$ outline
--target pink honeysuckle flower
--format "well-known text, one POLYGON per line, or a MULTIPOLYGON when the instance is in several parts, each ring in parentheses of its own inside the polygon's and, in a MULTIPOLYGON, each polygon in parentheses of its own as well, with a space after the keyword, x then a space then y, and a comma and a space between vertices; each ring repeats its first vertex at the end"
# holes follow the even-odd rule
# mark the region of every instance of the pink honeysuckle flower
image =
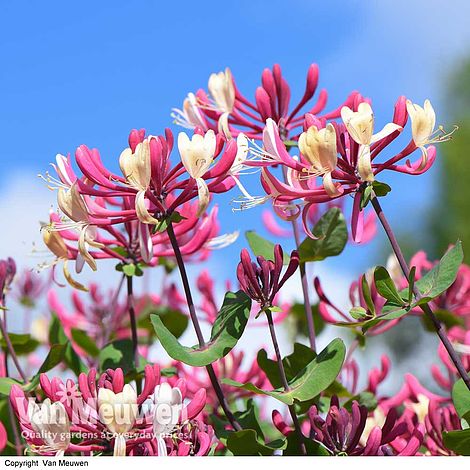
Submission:
POLYGON ((257 257, 257 264, 253 262, 247 250, 243 249, 240 256, 241 260, 237 268, 237 277, 239 281, 241 289, 258 304, 261 310, 268 308, 273 307, 274 299, 286 281, 294 274, 298 267, 299 263, 298 253, 294 250, 291 254, 289 263, 281 279, 281 275, 283 268, 283 251, 280 245, 276 245, 274 249, 274 262, 265 259, 261 256, 257 257))
MULTIPOLYGON (((306 429, 310 439, 320 443, 333 455, 366 456, 411 455, 415 455, 419 448, 414 441, 418 434, 414 435, 398 453, 391 444, 407 430, 407 426, 399 421, 398 412, 394 409, 390 410, 382 426, 377 425, 371 429, 366 438, 362 440, 368 414, 367 408, 353 401, 351 412, 340 406, 337 396, 333 396, 326 416, 322 416, 315 405, 311 407, 308 413, 308 425, 306 429)), ((273 411, 273 421, 277 429, 286 436, 295 430, 285 422, 278 412, 273 411)), ((424 434, 420 428, 419 445, 423 442, 424 434)))
POLYGON ((404 383, 400 390, 394 395, 390 397, 381 399, 379 406, 385 412, 392 408, 403 406, 405 407, 405 417, 417 418, 418 422, 423 422, 427 412, 429 401, 433 400, 439 403, 445 403, 450 401, 450 397, 440 396, 426 389, 413 374, 406 374, 404 383))
MULTIPOLYGON (((443 364, 446 372, 442 373, 441 368, 435 364, 431 367, 431 372, 434 379, 440 387, 450 393, 454 383, 460 377, 446 350, 441 343, 438 346, 438 354, 442 364, 443 364)), ((468 371, 470 371, 470 331, 460 327, 456 326, 450 329, 447 334, 452 342, 456 351, 460 353, 460 357, 464 367, 468 371)))
MULTIPOLYGON (((197 278, 196 285, 202 297, 200 301, 199 310, 205 314, 204 320, 212 324, 216 318, 222 301, 216 299, 215 285, 214 281, 207 270, 203 270, 197 278)), ((277 294, 274 299, 274 303, 278 306, 280 310, 277 314, 274 323, 280 323, 289 315, 291 306, 288 302, 282 302, 277 294)), ((178 292, 173 290, 171 295, 172 299, 176 295, 179 300, 178 309, 185 311, 185 300, 178 292)), ((254 321, 249 324, 254 327, 266 327, 266 322, 254 321)), ((224 292, 231 290, 231 283, 227 279, 224 286, 224 292)), ((252 306, 255 316, 257 312, 256 306, 252 306)))
MULTIPOLYGON (((93 249, 87 251, 87 255, 96 265, 95 260, 104 259, 113 259, 126 264, 142 263, 151 266, 157 265, 161 257, 173 257, 174 253, 170 241, 166 232, 150 233, 149 225, 136 220, 130 220, 123 225, 124 230, 119 230, 112 224, 99 226, 94 233, 95 244, 93 249)), ((238 233, 219 235, 219 224, 217 218, 218 210, 217 206, 213 207, 209 214, 204 214, 201 218, 196 215, 197 207, 195 203, 189 201, 179 206, 180 214, 184 219, 175 225, 174 230, 183 256, 188 260, 192 259, 199 260, 206 259, 213 250, 222 248, 233 242, 238 237, 238 233)), ((72 279, 67 266, 68 260, 76 260, 77 272, 84 265, 80 261, 80 234, 72 228, 66 228, 58 214, 51 212, 49 225, 43 228, 43 237, 46 245, 57 258, 51 263, 44 263, 42 267, 53 266, 62 261, 64 265, 64 274, 66 278, 73 286, 82 290, 87 290, 83 285, 72 279)), ((121 203, 117 200, 109 201, 104 198, 96 198, 90 206, 105 214, 113 210, 106 209, 106 203, 111 207, 120 206, 124 208, 129 206, 129 199, 124 199, 121 203)), ((89 197, 85 196, 85 200, 92 201, 89 197)), ((168 200, 172 199, 171 195, 168 200)))
MULTIPOLYGON (((380 359, 380 368, 375 367, 370 370, 367 375, 368 376, 367 385, 365 390, 373 394, 379 399, 378 388, 386 379, 389 373, 391 365, 391 361, 387 355, 383 354, 380 359)), ((347 357, 340 373, 338 380, 354 395, 360 392, 358 389, 359 377, 359 372, 360 370, 358 364, 354 359, 347 357)), ((347 355, 350 356, 351 352, 347 355)))
MULTIPOLYGON (((177 123, 185 127, 217 130, 221 119, 226 119, 226 126, 231 134, 236 136, 241 132, 251 139, 260 139, 266 120, 271 119, 282 128, 282 139, 295 138, 303 122, 305 111, 304 107, 309 106, 306 111, 316 115, 323 112, 326 106, 327 98, 327 93, 324 89, 320 91, 314 104, 308 104, 314 96, 317 89, 319 73, 318 66, 313 63, 308 70, 304 94, 300 100, 294 107, 290 109, 290 87, 282 75, 280 66, 276 63, 271 70, 267 68, 263 70, 261 86, 256 89, 254 102, 247 99, 237 87, 229 69, 219 73, 211 75, 208 86, 210 97, 203 90, 199 90, 195 97, 190 93, 184 102, 182 111, 175 109, 172 115, 177 123)), ((326 119, 334 118, 340 116, 340 107, 322 115, 326 119)), ((355 92, 348 97, 345 104, 351 104, 355 92)))
POLYGON ((443 406, 439 403, 430 399, 428 413, 425 419, 426 432, 425 445, 430 455, 437 456, 443 456, 456 455, 454 452, 446 448, 443 441, 443 432, 462 430, 460 419, 452 405, 443 406))
MULTIPOLYGON (((154 245, 169 244, 167 235, 162 232, 151 233, 150 225, 157 225, 178 210, 181 220, 174 221, 176 234, 186 234, 187 244, 181 246, 184 255, 225 246, 236 238, 236 234, 216 236, 213 225, 216 213, 204 214, 212 193, 226 192, 235 184, 230 172, 237 154, 237 143, 233 140, 226 143, 224 148, 224 137, 211 131, 202 136, 198 131, 190 138, 182 132, 179 137, 180 163, 171 166, 170 156, 173 145, 173 134, 167 129, 165 136, 145 136, 145 132, 134 130, 129 137, 129 147, 122 152, 119 162, 123 176, 112 173, 104 166, 96 149, 91 150, 82 144, 75 153, 75 160, 83 175, 78 177, 71 168, 70 158, 59 156, 54 167, 59 176, 56 180, 48 174, 45 178, 51 188, 57 189, 59 207, 66 216, 65 220, 55 216, 44 230, 44 241, 59 260, 75 259, 78 273, 86 262, 92 269, 96 269, 96 259, 103 257, 119 257, 113 249, 117 246, 127 248, 127 255, 136 255, 147 264, 152 264, 156 256, 165 256, 173 252, 168 249, 156 249, 154 245), (63 238, 76 242, 75 246, 63 246, 63 238), (119 225, 125 227, 128 238, 115 227, 119 225), (189 202, 196 197, 200 200, 195 207, 189 202), (189 234, 190 230, 195 230, 194 237, 189 234)), ((70 278, 69 272, 65 269, 66 278, 70 278)))
MULTIPOLYGON (((265 156, 262 165, 261 183, 267 195, 244 205, 247 207, 271 199, 275 210, 278 205, 297 206, 305 221, 311 205, 320 203, 349 194, 356 194, 353 206, 352 229, 354 239, 359 242, 363 233, 364 215, 360 206, 361 188, 374 181, 382 171, 389 170, 412 174, 421 174, 431 167, 435 159, 436 151, 433 145, 426 147, 426 151, 418 162, 399 164, 419 148, 413 137, 402 151, 386 159, 381 163, 377 163, 378 158, 401 133, 408 120, 408 112, 405 97, 400 97, 396 103, 392 122, 385 125, 382 131, 374 134, 374 115, 369 102, 357 93, 349 105, 342 108, 342 122, 329 122, 324 118, 306 114, 304 125, 305 131, 299 138, 300 154, 297 158, 290 156, 285 148, 281 149, 277 142, 283 143, 280 128, 276 129, 271 121, 267 122, 263 137, 264 150, 260 153, 265 156), (287 170, 287 179, 281 182, 268 167, 282 164, 287 170), (322 176, 324 183, 318 187, 315 181, 317 176, 322 176)), ((433 140, 428 138, 427 144, 444 141, 450 137, 446 135, 433 140)), ((248 160, 247 165, 257 164, 248 160)), ((292 209, 286 213, 292 217, 292 209)), ((281 217, 282 212, 277 211, 281 217)))
MULTIPOLYGON (((120 214, 117 210, 114 215, 119 220, 110 223, 118 223, 138 219, 145 224, 158 224, 162 217, 173 212, 182 204, 198 196, 204 196, 203 204, 207 202, 206 198, 207 192, 217 192, 227 189, 230 185, 223 185, 237 153, 236 141, 228 142, 223 152, 224 138, 216 135, 211 131, 203 135, 196 133, 191 140, 184 133, 180 134, 179 144, 182 161, 172 168, 170 158, 173 145, 173 135, 167 128, 165 136, 150 136, 145 138, 142 132, 132 131, 129 141, 130 145, 121 156, 121 168, 125 178, 110 172, 102 165, 97 151, 81 145, 76 153, 76 161, 87 180, 78 180, 79 189, 81 194, 111 198, 119 196, 127 196, 135 201, 135 208, 120 214), (205 162, 204 166, 194 166, 198 161, 205 162), (174 197, 168 199, 169 194, 174 197)), ((102 214, 102 218, 109 219, 110 214, 102 214)))
POLYGON ((118 455, 162 455, 165 446, 165 455, 203 455, 209 452, 213 437, 213 430, 203 422, 199 416, 206 402, 206 392, 202 389, 196 392, 191 400, 186 400, 186 384, 184 379, 179 379, 175 385, 182 400, 174 425, 168 434, 160 437, 160 445, 153 431, 158 408, 165 402, 157 391, 169 385, 160 381, 160 371, 158 365, 145 365, 143 389, 139 395, 135 392, 133 386, 124 382, 124 376, 121 369, 109 369, 98 378, 95 368, 87 374, 81 373, 77 383, 69 379, 65 384, 56 376, 50 381, 45 374, 40 374, 40 385, 47 399, 40 405, 35 405, 41 414, 28 412, 32 407, 23 390, 17 385, 13 386, 10 393, 10 400, 21 427, 22 433, 31 451, 46 455, 53 455, 59 451, 66 454, 82 453, 86 455, 96 452, 118 455), (41 412, 52 407, 60 410, 65 420, 65 425, 60 429, 63 439, 60 449, 55 441, 48 441, 37 431, 51 426, 50 413, 41 412), (72 432, 74 437, 73 443, 70 438, 72 432))
POLYGON ((11 258, 7 258, 6 260, 0 260, 0 305, 3 305, 3 298, 6 292, 9 290, 14 278, 16 274, 16 265, 15 261, 11 258))
POLYGON ((3 424, 1 422, 0 424, 0 452, 2 452, 5 448, 7 444, 8 440, 8 437, 7 432, 3 424))

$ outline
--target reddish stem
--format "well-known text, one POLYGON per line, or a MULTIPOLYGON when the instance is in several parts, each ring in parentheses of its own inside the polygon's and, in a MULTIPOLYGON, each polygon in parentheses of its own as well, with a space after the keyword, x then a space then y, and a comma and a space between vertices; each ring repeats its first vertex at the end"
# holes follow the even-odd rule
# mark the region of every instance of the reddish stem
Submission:
MULTIPOLYGON (((470 377, 462 363, 459 356, 453 347, 446 333, 445 329, 428 304, 420 305, 421 310, 426 314, 431 321, 439 337, 450 357, 459 374, 470 391, 470 377)), ((393 231, 387 220, 377 197, 372 190, 371 197, 371 202, 389 240, 392 248, 396 256, 402 271, 408 281, 409 279, 410 270, 393 231)), ((416 299, 419 300, 423 297, 416 286, 414 286, 413 291, 416 299)))

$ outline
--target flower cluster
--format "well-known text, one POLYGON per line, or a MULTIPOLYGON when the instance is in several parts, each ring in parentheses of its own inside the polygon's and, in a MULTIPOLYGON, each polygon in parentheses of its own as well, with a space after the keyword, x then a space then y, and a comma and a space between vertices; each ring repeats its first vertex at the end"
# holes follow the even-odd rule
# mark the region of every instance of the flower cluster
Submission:
POLYGON ((174 121, 191 131, 155 135, 134 128, 115 163, 102 160, 98 150, 80 144, 72 156, 57 155, 53 170, 42 177, 57 194, 57 209, 42 226, 43 241, 53 257, 40 267, 53 267, 47 280, 29 271, 17 272, 13 259, 0 260, 0 330, 1 334, 0 381, 10 398, 0 396, 0 407, 10 407, 11 423, 0 423, 0 451, 9 454, 115 456, 287 455, 374 456, 460 455, 468 437, 470 392, 470 267, 464 264, 460 241, 451 247, 440 261, 432 262, 420 251, 407 262, 379 202, 392 189, 380 180, 385 170, 412 175, 425 173, 436 160, 435 144, 451 138, 436 124, 436 115, 429 99, 421 106, 402 96, 397 101, 387 123, 376 123, 372 101, 355 90, 338 106, 327 106, 327 90, 318 90, 319 70, 315 63, 308 68, 303 96, 291 106, 291 90, 278 65, 264 70, 252 100, 241 93, 229 69, 210 75, 207 89, 188 94, 181 110, 173 109, 174 121), (407 372, 395 391, 387 392, 383 385, 396 365, 383 353, 379 365, 366 372, 355 354, 357 346, 366 346, 366 336, 380 335, 411 316, 420 317, 427 329, 434 328, 440 341, 430 375, 438 392, 428 390, 426 382, 407 372), (272 236, 293 241, 290 254, 253 231, 246 234, 251 251, 243 247, 237 267, 222 275, 200 267, 214 249, 230 246, 240 233, 223 233, 215 198, 230 191, 242 194, 232 199, 243 209, 270 202, 273 210, 264 210, 261 221, 272 236), (308 263, 340 255, 348 242, 365 243, 375 236, 380 222, 394 252, 386 264, 361 275, 349 288, 351 308, 347 313, 335 296, 340 292, 310 272, 308 263), (104 260, 115 260, 115 285, 106 291, 96 280, 84 285, 68 269, 72 262, 78 275, 86 266, 93 271, 105 266, 104 260), (325 324, 349 328, 352 337, 335 338, 321 351, 315 346, 325 324), (60 265, 72 292, 68 300, 59 293, 55 270, 60 265), (21 334, 17 317, 11 332, 10 291, 24 317, 21 334), (260 344, 255 358, 241 348, 243 341, 264 340, 263 332, 272 344, 260 344), (286 282, 298 282, 303 302, 286 297, 286 282), (255 173, 259 179, 258 192, 248 191, 244 179, 255 173), (197 346, 185 346, 189 324, 197 339, 197 346), (194 283, 188 274, 187 263, 198 264, 194 283), (348 198, 352 200, 352 213, 344 218, 348 198), (277 402, 271 417, 267 397, 277 402), (311 302, 312 284, 319 302, 311 302), (280 342, 276 330, 287 327, 280 342), (47 377, 53 368, 58 375, 47 377))
POLYGON ((95 369, 91 369, 89 373, 80 375, 76 384, 70 379, 64 384, 58 377, 51 380, 43 373, 40 377, 41 389, 47 398, 41 403, 36 403, 32 398, 28 400, 20 387, 14 385, 10 394, 10 401, 20 422, 23 434, 31 451, 43 455, 54 455, 68 453, 111 453, 116 456, 135 455, 204 455, 209 452, 212 440, 213 429, 198 418, 205 404, 206 394, 204 389, 198 390, 189 402, 185 402, 186 384, 184 379, 180 379, 174 387, 160 380, 159 366, 146 365, 143 391, 138 395, 132 385, 125 384, 122 369, 108 370, 98 377, 95 369))

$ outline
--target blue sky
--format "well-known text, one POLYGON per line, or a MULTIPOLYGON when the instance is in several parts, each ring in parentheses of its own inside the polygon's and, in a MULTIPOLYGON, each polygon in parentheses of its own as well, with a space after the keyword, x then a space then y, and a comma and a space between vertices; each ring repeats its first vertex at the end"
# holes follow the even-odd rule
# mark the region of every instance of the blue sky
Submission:
MULTIPOLYGON (((77 3, 52 1, 45 3, 21 1, 2 3, 0 19, 1 68, 0 75, 0 112, 2 179, 0 189, 3 212, 18 218, 7 239, 28 245, 30 234, 21 229, 19 218, 44 219, 54 196, 40 189, 35 174, 44 171, 57 153, 71 152, 82 143, 99 148, 105 161, 112 164, 126 144, 128 131, 137 126, 157 134, 171 123, 170 108, 180 105, 187 92, 206 86, 208 74, 230 66, 242 91, 250 97, 259 83, 262 69, 278 61, 292 86, 294 98, 302 93, 306 69, 311 62, 318 62, 321 70, 321 85, 329 90, 331 106, 338 104, 349 91, 356 89, 373 98, 378 122, 384 124, 390 115, 396 98, 403 93, 420 103, 429 96, 442 117, 442 89, 448 72, 467 51, 469 32, 464 20, 469 15, 470 5, 463 1, 452 1, 452 8, 437 1, 348 1, 318 2, 302 0, 282 1, 241 1, 224 3, 213 1, 188 2, 126 1, 77 3), (44 210, 37 212, 40 200, 44 210)), ((428 208, 434 196, 433 183, 436 169, 421 177, 386 177, 394 186, 393 197, 383 203, 391 213, 392 222, 400 223, 402 215, 428 208)), ((234 213, 225 204, 231 198, 223 198, 220 214, 225 231, 259 227, 259 211, 234 213)), ((380 240, 368 247, 350 249, 341 260, 332 260, 333 267, 345 262, 356 270, 364 269, 370 261, 369 254, 380 245, 380 240)), ((241 240, 227 252, 234 261, 245 240, 241 240)), ((8 255, 9 246, 4 242, 0 255, 8 255)), ((225 253, 214 260, 225 260, 225 253)))

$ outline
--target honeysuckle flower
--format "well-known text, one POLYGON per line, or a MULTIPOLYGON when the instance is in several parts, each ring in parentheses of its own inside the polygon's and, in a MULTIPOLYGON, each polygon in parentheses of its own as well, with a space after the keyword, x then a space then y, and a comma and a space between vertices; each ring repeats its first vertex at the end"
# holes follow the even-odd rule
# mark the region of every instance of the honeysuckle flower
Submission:
MULTIPOLYGON (((140 247, 140 255, 148 265, 153 259, 151 245, 155 240, 149 225, 158 225, 198 195, 202 201, 194 216, 201 217, 208 202, 210 193, 218 193, 227 191, 236 184, 230 174, 237 151, 236 141, 224 143, 223 136, 216 137, 213 131, 202 137, 198 134, 193 140, 180 138, 184 161, 172 166, 170 160, 173 143, 173 134, 167 129, 164 136, 145 136, 145 130, 132 130, 129 136, 129 146, 121 155, 120 164, 124 176, 117 175, 106 169, 97 150, 82 145, 76 151, 75 160, 83 175, 79 177, 69 171, 70 162, 61 158, 55 167, 59 176, 55 184, 59 188, 70 190, 71 184, 77 187, 88 214, 86 225, 109 233, 114 238, 120 238, 115 226, 122 225, 128 230, 127 224, 139 221, 142 225, 133 228, 138 239, 140 247)), ((95 243, 103 243, 103 236, 97 236, 91 240, 95 243)), ((95 247, 109 255, 108 242, 105 248, 95 247)), ((94 248, 87 230, 88 238, 84 241, 94 248)), ((117 244, 122 246, 123 240, 119 239, 117 244)), ((89 254, 96 259, 95 255, 90 249, 89 254)))
MULTIPOLYGON (((137 395, 131 386, 125 384, 123 371, 119 369, 108 369, 99 376, 93 367, 87 374, 81 373, 76 384, 71 378, 64 384, 58 376, 51 379, 41 373, 39 379, 42 391, 46 397, 45 403, 48 408, 57 409, 66 415, 70 430, 76 437, 73 442, 65 440, 60 450, 73 454, 101 453, 107 455, 111 452, 115 455, 159 455, 157 441, 154 436, 153 427, 153 420, 155 408, 155 389, 160 383, 160 369, 158 365, 147 364, 144 369, 144 377, 141 394, 137 395)), ((174 414, 175 428, 167 435, 162 435, 169 455, 205 455, 209 452, 214 434, 212 428, 205 423, 201 413, 206 403, 206 393, 204 389, 195 390, 189 400, 185 400, 187 387, 184 378, 179 378, 174 385, 180 392, 175 401, 182 404, 174 414)), ((16 384, 11 387, 10 402, 21 426, 21 432, 29 447, 48 455, 56 452, 45 442, 34 428, 31 419, 31 399, 26 398, 25 392, 16 384)), ((168 389, 169 385, 162 383, 163 387, 157 388, 157 398, 163 403, 169 403, 164 394, 158 391, 168 389)))
POLYGON ((313 174, 322 176, 323 180, 323 185, 327 193, 332 197, 340 195, 341 193, 332 181, 332 171, 335 169, 337 162, 336 132, 332 124, 328 124, 325 128, 319 130, 316 126, 309 127, 307 131, 301 134, 299 138, 299 151, 308 159, 312 166, 313 170, 313 174))
MULTIPOLYGON (((78 290, 87 291, 86 287, 74 279, 71 275, 68 266, 69 259, 73 259, 72 255, 69 250, 62 236, 58 230, 54 230, 54 224, 41 227, 43 242, 51 252, 56 257, 52 264, 43 263, 40 267, 46 267, 51 266, 54 270, 57 263, 62 263, 64 277, 67 281, 69 285, 78 290)), ((75 260, 78 254, 78 250, 75 256, 75 260)))
POLYGON ((79 232, 78 245, 78 254, 76 262, 76 269, 77 273, 81 272, 84 263, 86 262, 94 272, 97 270, 96 262, 89 252, 89 244, 96 248, 102 248, 102 244, 95 242, 96 232, 96 227, 91 225, 89 213, 83 198, 79 193, 77 184, 75 183, 68 189, 58 188, 58 203, 59 207, 64 214, 72 220, 72 224, 62 223, 55 225, 54 228, 60 230, 64 228, 77 228, 79 232))
MULTIPOLYGON (((436 364, 431 365, 431 372, 434 379, 441 388, 449 393, 451 392, 454 382, 458 379, 459 375, 444 346, 439 343, 438 350, 438 355, 442 365, 445 367, 443 372, 442 368, 436 364)), ((450 328, 447 333, 455 349, 460 355, 463 365, 467 371, 470 371, 470 331, 468 330, 468 326, 464 327, 455 326, 450 328)), ((469 322, 469 316, 463 317, 466 321, 467 326, 469 322)))
POLYGON ((271 308, 275 297, 285 283, 295 272, 299 265, 299 257, 297 251, 292 251, 289 263, 281 279, 281 275, 283 268, 283 251, 280 245, 275 245, 274 250, 274 262, 267 260, 261 256, 257 257, 257 264, 253 262, 247 250, 243 249, 240 255, 240 262, 237 268, 237 277, 239 281, 241 289, 252 299, 258 303, 261 311, 266 308, 271 308))
POLYGON ((98 394, 98 408, 101 421, 105 424, 109 431, 115 435, 114 450, 114 456, 126 456, 126 439, 124 435, 130 431, 133 427, 136 419, 138 410, 137 403, 137 394, 130 384, 125 384, 121 392, 115 394, 111 389, 100 388, 98 394))
POLYGON ((196 96, 192 93, 188 93, 187 97, 184 101, 182 110, 175 108, 172 109, 171 117, 173 117, 175 124, 176 124, 189 129, 199 128, 205 131, 208 130, 208 125, 206 120, 198 106, 196 96))
POLYGON ((182 395, 180 389, 176 387, 172 388, 170 384, 166 383, 163 383, 155 388, 154 396, 155 408, 153 418, 153 429, 156 436, 159 456, 167 456, 167 452, 166 443, 164 437, 172 432, 179 420, 180 414, 182 410, 182 395))
POLYGON ((4 260, 0 260, 0 304, 4 303, 3 302, 3 297, 6 292, 10 287, 16 274, 16 264, 13 258, 10 257, 4 260))
POLYGON ((354 111, 346 105, 341 108, 341 117, 347 129, 349 134, 354 141, 361 145, 369 146, 374 143, 379 141, 396 131, 402 129, 402 126, 392 122, 385 125, 382 130, 375 134, 374 133, 374 115, 371 107, 369 103, 364 101, 358 104, 357 111, 354 111))
POLYGON ((456 431, 462 429, 461 421, 454 408, 452 405, 442 406, 438 401, 430 400, 429 405, 428 412, 425 418, 425 423, 427 434, 425 440, 425 445, 430 455, 437 456, 444 456, 457 455, 452 451, 447 448, 443 441, 443 432, 456 431))
POLYGON ((350 136, 356 143, 360 144, 357 166, 358 172, 363 181, 371 182, 375 179, 371 164, 371 154, 370 145, 383 139, 394 132, 402 129, 402 127, 395 123, 387 123, 380 132, 373 134, 374 128, 374 115, 370 104, 366 102, 361 102, 358 106, 357 111, 354 111, 345 105, 341 110, 341 116, 350 136))
MULTIPOLYGON (((211 98, 201 89, 195 94, 200 112, 204 117, 204 127, 196 123, 197 119, 182 119, 182 125, 204 129, 210 128, 214 130, 220 129, 220 120, 224 120, 223 127, 232 135, 236 137, 240 132, 245 133, 249 139, 261 140, 265 121, 270 118, 281 127, 282 139, 296 138, 303 123, 305 111, 302 110, 313 98, 317 90, 319 75, 318 65, 312 64, 308 69, 304 94, 296 105, 290 108, 290 88, 287 82, 283 77, 280 66, 276 63, 271 70, 267 68, 262 72, 261 86, 256 89, 253 102, 247 99, 236 86, 233 78, 228 70, 212 75, 209 80, 209 91, 211 98)), ((310 105, 308 112, 318 115, 324 110, 327 102, 327 92, 323 89, 318 93, 316 102, 310 105)), ((340 107, 323 115, 326 119, 339 117, 340 107)), ((343 104, 350 104, 356 93, 352 93, 343 104)), ((185 112, 179 112, 179 116, 185 112)))
POLYGON ((398 421, 398 414, 395 409, 390 409, 382 426, 376 425, 370 432, 364 444, 360 442, 365 428, 367 416, 367 408, 353 401, 350 412, 340 406, 338 398, 334 396, 331 400, 330 407, 324 419, 315 405, 309 410, 309 420, 311 428, 311 437, 315 440, 322 443, 333 455, 360 455, 364 456, 405 455, 415 455, 418 451, 424 437, 424 429, 419 428, 419 443, 411 438, 400 451, 396 453, 392 442, 407 431, 407 425, 398 421))
POLYGON ((218 73, 214 73, 210 75, 208 83, 208 89, 216 105, 217 109, 224 113, 228 113, 232 112, 235 100, 235 89, 230 69, 226 68, 225 70, 218 73))
POLYGON ((194 134, 191 140, 184 132, 180 132, 178 136, 178 147, 181 157, 182 162, 186 170, 192 178, 196 181, 198 190, 199 206, 197 214, 199 216, 204 213, 210 201, 210 193, 207 185, 203 178, 204 174, 209 170, 214 158, 216 147, 216 138, 213 131, 209 129, 203 137, 199 134, 194 134))
MULTIPOLYGON (((364 275, 361 275, 360 278, 352 283, 349 289, 349 299, 352 307, 361 307, 369 314, 371 319, 373 314, 379 315, 386 301, 378 293, 373 282, 364 275), (371 299, 376 312, 370 312, 369 307, 363 296, 361 284, 362 285, 364 276, 369 287, 371 294, 371 299)), ((356 323, 361 323, 356 319, 352 318, 350 314, 337 307, 329 298, 324 291, 319 278, 315 276, 314 281, 314 287, 319 298, 319 313, 324 321, 331 324, 342 325, 349 324, 352 328, 356 323)), ((378 335, 391 328, 401 321, 403 317, 396 319, 379 323, 368 330, 368 335, 378 335)))
POLYGON ((30 403, 28 411, 29 417, 32 428, 39 434, 41 439, 45 442, 43 446, 32 446, 32 451, 42 454, 51 452, 58 456, 62 456, 69 446, 71 438, 70 429, 70 422, 66 411, 62 403, 58 402, 52 403, 47 397, 42 404, 30 403))
POLYGON ((412 137, 415 144, 422 152, 422 158, 420 168, 424 167, 426 165, 428 156, 426 146, 435 143, 443 142, 449 140, 457 128, 455 127, 450 133, 446 133, 441 126, 435 131, 436 116, 435 112, 429 100, 425 99, 423 107, 409 100, 406 101, 406 106, 408 114, 410 117, 412 128, 412 137))
POLYGON ((8 441, 8 437, 7 432, 3 424, 1 422, 0 425, 0 452, 2 452, 6 446, 8 441))

